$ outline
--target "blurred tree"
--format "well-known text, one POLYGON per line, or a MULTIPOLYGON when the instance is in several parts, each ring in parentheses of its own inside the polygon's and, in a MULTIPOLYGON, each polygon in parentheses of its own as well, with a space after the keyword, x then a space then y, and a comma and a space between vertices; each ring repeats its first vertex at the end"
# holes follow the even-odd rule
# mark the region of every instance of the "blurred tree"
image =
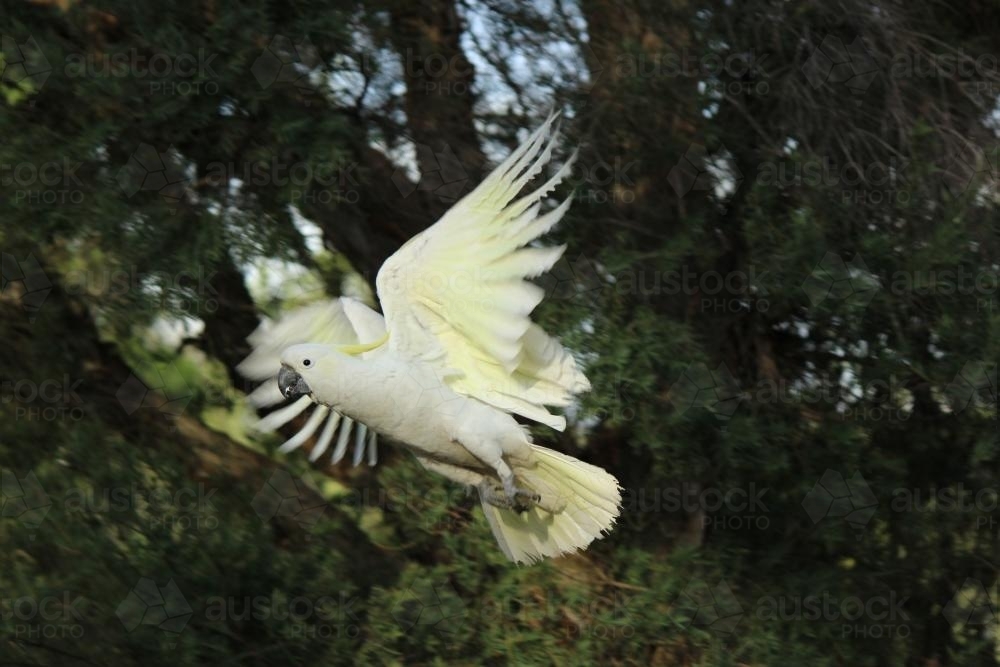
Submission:
POLYGON ((0 248, 3 253, 0 451, 3 481, 0 653, 11 664, 338 664, 511 663, 927 665, 998 663, 997 362, 997 113, 1000 10, 995 4, 766 2, 554 2, 188 3, 170 6, 0 0, 6 25, 0 67, 0 248), (580 146, 571 213, 556 235, 570 250, 543 284, 550 294, 537 316, 581 354, 594 385, 562 435, 537 428, 536 437, 610 469, 626 486, 626 508, 616 533, 579 556, 520 570, 506 565, 470 498, 388 451, 375 471, 326 466, 314 478, 303 455, 278 460, 271 441, 249 440, 240 421, 243 383, 235 371, 261 313, 274 313, 260 286, 272 273, 311 286, 289 264, 317 273, 330 294, 357 290, 398 246, 436 219, 553 107, 565 111, 566 153, 580 146), (150 502, 150 491, 213 493, 193 506, 150 502), (66 594, 86 601, 70 610, 40 603, 66 594), (38 388, 57 377, 61 388, 46 401, 38 388), (163 612, 137 612, 136 599, 163 612))

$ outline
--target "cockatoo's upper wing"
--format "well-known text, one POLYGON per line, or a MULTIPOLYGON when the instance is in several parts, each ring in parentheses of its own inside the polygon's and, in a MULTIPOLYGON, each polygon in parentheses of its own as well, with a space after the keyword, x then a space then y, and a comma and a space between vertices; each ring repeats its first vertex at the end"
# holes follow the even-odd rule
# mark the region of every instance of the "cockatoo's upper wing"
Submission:
MULTIPOLYGON (((249 379, 264 382, 248 397, 256 408, 275 406, 285 400, 278 388, 276 376, 280 368, 281 353, 288 347, 302 342, 346 346, 375 341, 385 336, 385 322, 381 315, 357 300, 342 297, 335 300, 312 304, 290 312, 275 322, 264 322, 247 338, 254 350, 238 367, 238 371, 249 379)), ((313 413, 300 431, 282 445, 281 451, 288 452, 301 446, 326 422, 309 458, 315 462, 328 448, 340 427, 331 461, 336 464, 345 455, 353 427, 354 431, 354 465, 358 465, 365 455, 366 447, 368 463, 373 466, 377 461, 377 446, 375 432, 353 420, 325 406, 316 404, 306 395, 291 404, 270 413, 256 424, 257 430, 273 432, 315 404, 313 413)))
POLYGON ((542 215, 541 200, 568 175, 575 155, 538 189, 515 200, 521 189, 541 173, 550 159, 558 137, 553 115, 502 163, 478 187, 454 205, 438 222, 413 238, 385 262, 375 281, 389 332, 389 345, 405 354, 439 363, 446 380, 454 390, 560 430, 566 427, 564 417, 550 414, 545 406, 567 406, 572 395, 589 389, 589 384, 571 355, 528 317, 543 297, 545 290, 527 280, 551 269, 566 247, 526 247, 560 221, 570 205, 569 199, 542 215))

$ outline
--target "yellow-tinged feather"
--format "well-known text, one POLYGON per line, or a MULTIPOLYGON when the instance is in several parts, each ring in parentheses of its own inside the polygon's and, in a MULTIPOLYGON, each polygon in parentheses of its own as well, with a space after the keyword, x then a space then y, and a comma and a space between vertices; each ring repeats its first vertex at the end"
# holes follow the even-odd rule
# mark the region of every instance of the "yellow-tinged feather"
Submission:
POLYGON ((381 346, 387 342, 389 338, 389 333, 387 330, 381 337, 371 342, 366 343, 362 343, 339 345, 337 349, 343 353, 355 356, 371 351, 381 346))
POLYGON ((556 225, 569 208, 570 198, 546 213, 541 213, 542 200, 569 175, 575 154, 538 188, 515 200, 523 188, 542 174, 559 143, 554 114, 505 160, 481 184, 449 210, 437 223, 409 241, 383 265, 376 282, 390 336, 387 344, 396 351, 422 359, 436 359, 454 390, 561 430, 566 420, 551 414, 545 406, 567 406, 573 395, 590 387, 570 354, 529 320, 531 313, 544 297, 544 290, 528 281, 550 270, 563 254, 566 246, 544 247, 528 246, 556 225))

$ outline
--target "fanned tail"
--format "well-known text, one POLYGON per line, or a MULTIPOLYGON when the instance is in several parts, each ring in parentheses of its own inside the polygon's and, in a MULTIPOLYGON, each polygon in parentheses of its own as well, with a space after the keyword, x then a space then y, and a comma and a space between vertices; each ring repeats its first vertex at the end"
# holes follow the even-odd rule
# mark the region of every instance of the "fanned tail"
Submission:
POLYGON ((522 513, 496 507, 483 501, 482 506, 493 533, 504 553, 516 563, 531 563, 547 557, 554 557, 586 548, 590 543, 611 530, 620 512, 621 490, 617 479, 602 469, 569 456, 537 445, 532 445, 535 462, 534 467, 514 467, 514 472, 519 481, 542 497, 534 508, 522 513))

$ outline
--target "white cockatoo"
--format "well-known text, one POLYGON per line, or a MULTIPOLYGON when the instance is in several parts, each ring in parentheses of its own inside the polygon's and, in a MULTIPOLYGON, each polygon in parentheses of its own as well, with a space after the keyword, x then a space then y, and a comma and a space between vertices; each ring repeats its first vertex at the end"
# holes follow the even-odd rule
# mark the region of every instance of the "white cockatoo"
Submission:
POLYGON ((486 517, 503 552, 516 563, 530 562, 582 549, 611 529, 620 511, 621 490, 617 479, 602 469, 533 443, 528 430, 514 419, 515 414, 563 431, 566 419, 549 412, 546 406, 564 407, 591 386, 571 355, 528 317, 545 293, 528 280, 550 270, 566 248, 531 245, 564 217, 571 199, 542 214, 541 201, 570 173, 573 157, 538 189, 515 200, 524 187, 541 173, 551 158, 558 136, 553 115, 467 196, 458 201, 438 222, 413 238, 384 263, 375 281, 384 316, 348 297, 294 311, 270 327, 262 327, 249 338, 255 350, 240 368, 249 377, 267 381, 251 397, 259 405, 272 405, 289 398, 294 402, 263 419, 263 428, 275 429, 315 403, 317 408, 301 431, 282 447, 286 451, 299 447, 327 420, 311 455, 314 461, 327 449, 339 424, 341 429, 333 459, 340 460, 355 426, 355 464, 368 451, 370 462, 375 460, 375 431, 402 444, 428 469, 478 490, 486 517))

